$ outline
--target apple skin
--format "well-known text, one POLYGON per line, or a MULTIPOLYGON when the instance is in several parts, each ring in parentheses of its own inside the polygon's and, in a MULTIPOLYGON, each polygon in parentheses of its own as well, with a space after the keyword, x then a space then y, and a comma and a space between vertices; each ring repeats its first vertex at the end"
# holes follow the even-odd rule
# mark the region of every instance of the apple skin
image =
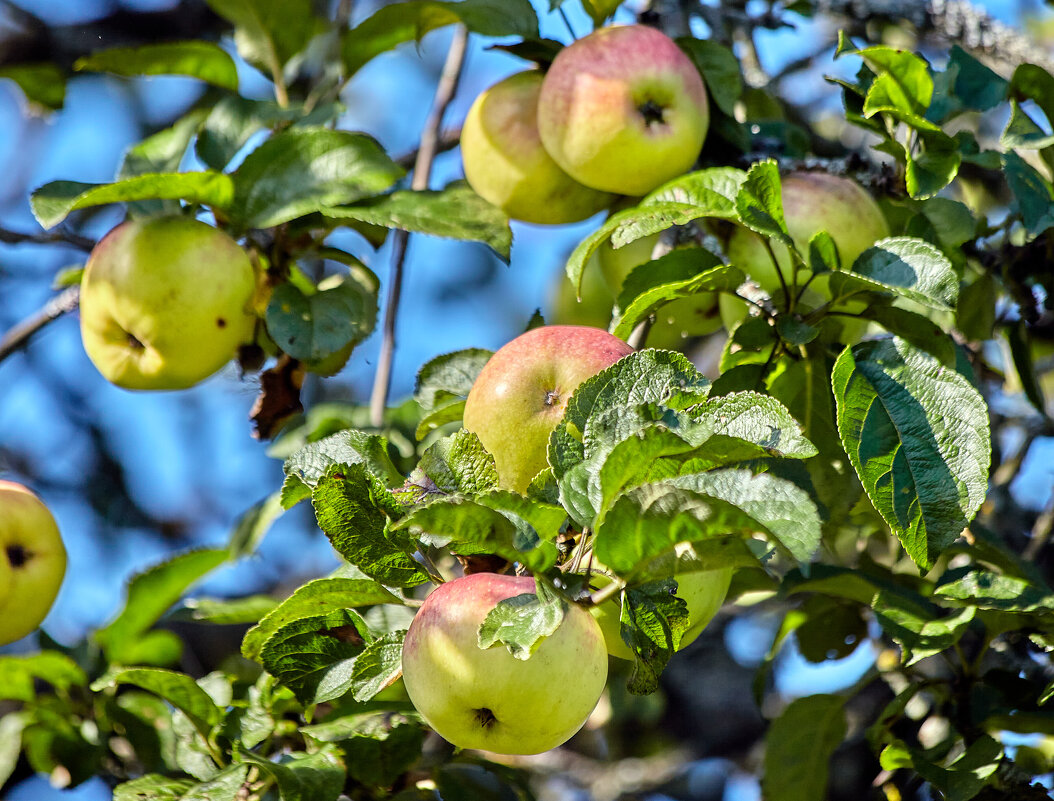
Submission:
POLYGON ((13 482, 0 480, 0 645, 16 641, 36 629, 47 615, 57 595, 65 574, 67 558, 59 530, 53 516, 40 499, 24 486, 13 482))
MULTIPOLYGON (((878 240, 890 235, 888 224, 878 204, 863 188, 850 179, 819 172, 797 172, 782 177, 782 199, 787 230, 798 249, 807 260, 809 240, 821 230, 826 230, 837 246, 843 269, 848 270, 857 257, 878 240)), ((742 269, 771 296, 782 290, 778 274, 762 238, 746 228, 736 227, 730 237, 726 249, 729 262, 742 269)), ((814 309, 830 300, 829 275, 820 275, 810 284, 802 298, 804 309, 814 309)), ((747 315, 747 303, 723 294, 720 303, 722 319, 729 330, 747 315)), ((839 329, 842 341, 850 342, 861 337, 867 326, 867 321, 845 319, 839 329)), ((777 244, 772 249, 789 288, 791 283, 791 260, 784 247, 777 244)), ((858 300, 841 303, 838 308, 848 311, 860 311, 867 305, 858 300)), ((807 267, 798 271, 798 286, 809 280, 811 273, 807 267)))
POLYGON ((234 357, 238 346, 252 340, 256 319, 252 311, 257 282, 247 253, 227 234, 207 224, 188 217, 162 217, 121 223, 100 241, 89 257, 81 287, 80 311, 82 339, 89 358, 108 381, 128 389, 157 390, 181 389, 193 386, 219 370, 234 357))
POLYGON ((486 200, 502 209, 509 217, 535 224, 563 224, 582 220, 607 207, 614 199, 612 195, 580 184, 563 171, 542 146, 537 126, 537 104, 544 75, 536 71, 527 71, 506 78, 478 96, 469 111, 462 129, 460 143, 465 176, 472 188, 486 200))
POLYGON ((554 276, 554 283, 550 288, 545 318, 550 324, 563 325, 575 324, 601 328, 606 328, 610 322, 614 301, 614 297, 601 276, 595 252, 583 272, 579 298, 574 286, 562 270, 554 276))
MULTIPOLYGON (((707 335, 719 329, 722 323, 718 310, 718 293, 704 292, 690 297, 680 298, 660 307, 646 343, 650 347, 678 349, 686 338, 707 335)), ((604 279, 612 293, 617 297, 626 278, 634 268, 649 261, 661 234, 653 234, 633 241, 617 249, 612 247, 609 240, 602 243, 595 253, 604 279)))
POLYGON ((664 33, 643 25, 604 27, 562 49, 545 75, 538 103, 538 127, 545 149, 566 172, 581 183, 594 188, 627 195, 642 195, 691 168, 699 155, 710 122, 705 84, 691 60, 664 33))
POLYGON ((555 633, 545 638, 527 660, 516 659, 501 643, 485 650, 478 647, 478 629, 498 601, 536 591, 534 578, 478 572, 443 584, 429 595, 411 623, 403 644, 402 663, 405 688, 414 706, 435 731, 456 746, 507 754, 537 754, 562 744, 581 728, 599 701, 607 679, 607 653, 600 627, 587 611, 572 603, 555 633))
POLYGON ((501 486, 523 494, 536 474, 547 467, 547 451, 549 436, 561 419, 569 399, 579 384, 634 351, 629 345, 603 330, 582 326, 543 326, 526 332, 499 349, 488 361, 474 383, 467 398, 463 419, 464 427, 478 436, 484 448, 494 456, 501 486))

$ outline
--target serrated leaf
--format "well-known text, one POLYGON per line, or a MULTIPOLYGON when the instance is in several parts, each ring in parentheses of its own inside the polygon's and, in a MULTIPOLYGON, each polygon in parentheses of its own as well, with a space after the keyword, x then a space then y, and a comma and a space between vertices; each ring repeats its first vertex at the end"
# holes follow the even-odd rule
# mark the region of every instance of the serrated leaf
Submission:
POLYGON ((1041 149, 1054 144, 1054 135, 1050 134, 1031 118, 1020 106, 1017 101, 1011 101, 1011 115, 1000 137, 1000 145, 1007 149, 1041 149))
POLYGON ((435 489, 428 488, 429 492, 435 491, 446 494, 461 493, 472 495, 482 493, 497 487, 498 475, 494 457, 484 449, 477 435, 462 428, 454 434, 437 440, 424 452, 411 478, 419 471, 434 485, 435 489))
POLYGON ((95 639, 99 644, 112 662, 135 662, 143 634, 194 584, 227 561, 230 555, 226 549, 210 549, 190 552, 176 556, 150 568, 132 578, 128 585, 123 609, 113 621, 95 633, 95 639))
MULTIPOLYGON (((934 246, 922 240, 906 237, 894 237, 881 240, 861 254, 852 265, 852 279, 861 278, 866 281, 933 308, 942 309, 954 308, 958 298, 958 278, 949 260, 934 246)), ((842 273, 831 277, 831 290, 836 293, 840 292, 839 279, 850 274, 842 273)))
POLYGON ((44 228, 51 228, 61 222, 73 211, 93 206, 122 202, 162 199, 181 199, 193 204, 199 204, 221 209, 228 208, 234 197, 234 185, 230 177, 221 173, 207 171, 203 172, 145 174, 106 184, 93 184, 69 181, 53 181, 32 192, 31 203, 34 215, 44 228))
POLYGON ((862 49, 856 52, 877 75, 888 75, 890 80, 896 85, 898 97, 902 98, 906 109, 918 114, 923 114, 931 101, 933 92, 933 82, 929 67, 924 59, 910 51, 884 46, 876 46, 862 49))
POLYGON ((812 695, 794 700, 772 724, 767 734, 762 787, 766 799, 770 801, 822 801, 826 796, 830 757, 848 733, 843 699, 834 695, 812 695))
MULTIPOLYGON (((175 779, 159 774, 147 774, 138 778, 123 783, 116 786, 113 791, 113 801, 180 801, 189 790, 194 786, 195 782, 189 779, 175 779)), ((222 800, 217 796, 217 801, 222 800)))
POLYGON ((397 630, 386 634, 369 643, 355 659, 348 686, 353 698, 360 702, 368 701, 399 678, 402 671, 402 645, 406 630, 397 630))
MULTIPOLYGON (((297 476, 309 487, 313 487, 331 465, 338 464, 361 464, 373 475, 391 487, 402 483, 403 477, 392 462, 388 454, 388 442, 384 437, 352 429, 347 429, 306 445, 298 450, 285 461, 283 469, 287 476, 297 476)), ((283 506, 289 507, 283 496, 283 506)))
POLYGON ((906 151, 907 165, 905 175, 906 184, 910 197, 918 199, 931 198, 949 184, 957 174, 962 161, 962 153, 957 142, 940 131, 920 131, 921 149, 914 151, 906 151))
POLYGON ((313 294, 306 294, 291 282, 284 283, 275 288, 266 311, 267 333, 283 351, 292 357, 308 363, 323 360, 348 346, 355 347, 372 333, 377 323, 378 306, 376 293, 350 275, 342 276, 338 282, 328 283, 313 294))
POLYGON ((309 755, 295 752, 286 756, 282 761, 276 762, 249 751, 240 751, 239 756, 245 761, 256 766, 265 774, 273 778, 278 787, 281 801, 336 801, 342 790, 345 779, 345 767, 337 748, 324 745, 320 750, 309 755))
POLYGON ((383 484, 360 464, 350 465, 334 465, 320 478, 312 493, 312 501, 319 526, 326 535, 337 552, 367 575, 389 586, 410 587, 429 581, 429 575, 404 547, 388 538, 385 530, 389 521, 401 515, 401 506, 383 484))
POLYGON ((401 603, 400 599, 376 581, 364 579, 325 578, 315 580, 303 585, 245 634, 240 651, 246 658, 256 660, 264 643, 280 628, 298 619, 323 615, 338 610, 392 603, 401 603))
POLYGON ((182 75, 196 78, 233 91, 238 90, 238 74, 233 60, 222 48, 211 42, 195 40, 178 42, 165 42, 134 47, 123 47, 97 51, 78 59, 74 64, 74 71, 108 72, 124 76, 182 75))
POLYGON ((925 350, 947 366, 953 367, 955 363, 955 350, 954 341, 935 323, 927 317, 898 307, 872 305, 860 312, 861 316, 879 323, 886 331, 903 339, 915 347, 925 350))
POLYGON ((934 590, 934 600, 953 602, 957 605, 974 606, 984 609, 1012 612, 1054 611, 1054 594, 1048 587, 1034 583, 1022 578, 997 574, 988 570, 971 568, 961 575, 948 571, 944 577, 945 581, 934 590))
POLYGON ((206 781, 194 785, 188 789, 179 801, 243 801, 248 791, 248 780, 249 766, 242 764, 236 764, 228 767, 218 772, 206 781))
POLYGON ((625 590, 622 594, 620 621, 620 634, 634 655, 634 665, 628 684, 629 692, 644 696, 658 689, 658 680, 667 663, 678 648, 682 637, 690 625, 687 603, 675 594, 676 582, 669 578, 625 590))
POLYGON ((732 51, 727 47, 712 40, 705 40, 688 37, 683 37, 676 40, 679 47, 685 51, 703 77, 707 88, 717 107, 730 117, 735 117, 735 105, 743 91, 743 83, 739 62, 732 51))
POLYGON ((443 355, 434 358, 421 367, 416 377, 414 393, 414 398, 425 410, 432 410, 443 405, 454 399, 465 400, 472 386, 483 367, 494 352, 483 349, 467 349, 443 355))
POLYGON ((560 626, 567 611, 567 602, 542 579, 536 579, 536 593, 526 593, 501 600, 487 615, 480 625, 478 633, 478 646, 483 649, 504 645, 514 658, 525 661, 530 658, 545 638, 553 634, 560 626))
POLYGON ((904 546, 910 557, 923 569, 929 569, 938 555, 957 537, 979 507, 986 493, 991 450, 986 403, 965 377, 902 340, 894 339, 859 344, 842 352, 832 373, 840 438, 870 499, 904 546))
POLYGON ((323 216, 335 221, 350 219, 378 226, 452 239, 478 241, 487 245, 506 262, 510 258, 512 238, 508 217, 499 209, 482 198, 464 182, 458 180, 440 191, 424 190, 400 190, 354 206, 329 207, 321 209, 323 216))
POLYGON ((278 601, 268 595, 251 595, 232 599, 202 598, 187 599, 182 606, 172 614, 171 619, 188 620, 218 624, 234 624, 257 623, 278 606, 278 601))
POLYGON ((331 207, 350 203, 384 192, 404 175, 404 170, 390 159, 376 140, 365 134, 319 127, 290 128, 273 136, 246 157, 233 176, 234 196, 229 209, 230 218, 245 227, 270 227, 331 207))
POLYGON ((345 755, 349 775, 357 781, 374 787, 389 787, 421 757, 421 748, 425 733, 423 727, 401 715, 384 712, 371 714, 346 716, 318 725, 301 727, 300 732, 312 742, 337 742, 345 755))
POLYGON ((130 668, 115 670, 97 679, 91 686, 93 693, 121 684, 132 684, 157 695, 185 714, 200 734, 207 738, 212 727, 218 724, 222 717, 222 711, 193 678, 183 673, 157 668, 130 668))
POLYGON ((817 454, 817 448, 803 434, 800 426, 787 409, 775 398, 751 392, 743 392, 710 399, 695 413, 696 419, 707 422, 713 429, 714 434, 732 437, 753 443, 765 449, 769 455, 801 459, 807 459, 817 454))
POLYGON ((736 211, 740 221, 753 231, 766 237, 780 241, 789 247, 793 247, 793 243, 787 230, 782 201, 782 193, 778 166, 774 160, 766 160, 752 165, 736 197, 736 211))
POLYGON ((206 0, 215 12, 235 25, 235 42, 242 57, 265 72, 271 74, 280 73, 286 62, 305 47, 319 25, 314 15, 311 0, 206 0))
POLYGON ((949 70, 953 65, 956 69, 954 84, 954 92, 966 107, 978 111, 986 111, 993 108, 1006 99, 1009 83, 1001 76, 956 44, 952 46, 949 56, 949 70))
POLYGON ((1029 234, 1035 236, 1054 225, 1054 187, 1033 167, 1014 151, 1001 155, 1004 174, 1016 201, 1017 208, 1029 234))
POLYGON ((352 74, 376 56, 406 42, 420 41, 423 36, 434 29, 459 22, 473 32, 486 36, 518 36, 528 39, 538 38, 538 19, 528 0, 463 0, 459 2, 441 2, 437 0, 412 0, 385 6, 343 35, 341 53, 347 74, 352 74))
POLYGON ((49 650, 22 656, 0 656, 0 699, 20 701, 31 703, 36 699, 35 681, 40 680, 47 682, 57 689, 64 691, 75 685, 83 685, 87 683, 87 678, 82 668, 66 656, 56 651, 49 650))
POLYGON ((66 75, 58 65, 50 62, 42 63, 12 64, 0 67, 0 79, 10 79, 18 86, 29 101, 50 110, 56 110, 62 108, 64 102, 67 82, 66 75))

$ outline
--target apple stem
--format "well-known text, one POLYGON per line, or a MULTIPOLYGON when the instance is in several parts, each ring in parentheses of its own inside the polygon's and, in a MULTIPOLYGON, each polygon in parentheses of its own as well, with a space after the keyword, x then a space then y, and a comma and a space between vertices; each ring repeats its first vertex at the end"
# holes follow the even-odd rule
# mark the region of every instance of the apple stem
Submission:
MULTIPOLYGON (((434 160, 439 145, 439 129, 447 108, 456 91, 467 50, 468 30, 459 24, 455 29, 429 114, 423 129, 413 171, 411 189, 419 192, 428 188, 434 160)), ((382 339, 370 402, 370 422, 376 428, 382 428, 389 394, 395 345, 395 332, 404 271, 404 265, 409 233, 399 228, 393 235, 391 278, 383 325, 382 339)))

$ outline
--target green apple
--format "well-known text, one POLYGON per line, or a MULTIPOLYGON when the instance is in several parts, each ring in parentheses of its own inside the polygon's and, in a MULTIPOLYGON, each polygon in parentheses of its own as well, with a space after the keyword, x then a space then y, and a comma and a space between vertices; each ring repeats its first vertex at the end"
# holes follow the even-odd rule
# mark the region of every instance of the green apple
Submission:
POLYGON ((38 627, 49 611, 61 586, 66 568, 66 553, 56 522, 48 509, 38 497, 22 485, 13 482, 0 480, 0 646, 22 638, 38 627))
POLYGON ((668 36, 651 27, 632 25, 601 28, 560 51, 546 74, 538 101, 538 129, 545 148, 556 162, 577 181, 597 189, 629 195, 642 195, 690 169, 698 158, 710 120, 705 85, 696 67, 668 36))
POLYGON ((580 184, 563 171, 542 146, 537 127, 537 105, 543 77, 539 71, 528 71, 513 75, 480 94, 470 108, 461 132, 460 146, 466 179, 477 193, 515 219, 541 224, 562 224, 582 220, 607 207, 614 198, 609 194, 580 184))
POLYGON ((606 328, 610 322, 614 301, 614 297, 601 276, 597 257, 594 252, 583 273, 579 299, 574 286, 562 270, 554 276, 554 281, 549 294, 548 313, 544 316, 549 323, 558 325, 569 324, 585 325, 600 328, 606 328))
POLYGON ((402 665, 405 688, 414 706, 435 731, 456 746, 509 754, 535 754, 561 745, 580 729, 596 706, 607 679, 607 655, 600 627, 587 611, 571 603, 556 631, 544 639, 526 661, 516 658, 501 644, 485 649, 478 647, 478 628, 499 601, 536 591, 533 577, 476 573, 442 584, 428 596, 411 623, 403 644, 402 665))
POLYGON ((464 427, 478 436, 484 448, 494 456, 501 486, 523 494, 537 473, 547 467, 547 451, 549 436, 562 418, 567 402, 579 384, 633 351, 626 343, 603 330, 584 326, 543 326, 526 332, 499 349, 488 361, 474 383, 467 398, 463 418, 464 427))
POLYGON ((256 318, 252 310, 257 285, 253 267, 246 252, 227 234, 207 224, 188 217, 163 217, 125 222, 106 235, 92 251, 82 280, 80 301, 82 338, 87 355, 110 382, 125 388, 161 390, 188 388, 213 374, 234 357, 239 346, 252 340, 256 318))
MULTIPOLYGON (((721 328, 721 320, 718 311, 716 293, 706 292, 672 301, 660 308, 646 342, 647 346, 677 349, 689 337, 705 336, 721 328)), ((638 266, 650 261, 661 234, 654 234, 633 241, 617 249, 612 247, 609 240, 601 244, 595 253, 604 279, 613 294, 617 297, 627 276, 638 266)))
MULTIPOLYGON (((786 227, 799 252, 807 259, 809 242, 821 229, 830 235, 838 249, 843 269, 848 270, 859 255, 879 240, 890 235, 888 224, 878 204, 866 191, 851 179, 818 172, 797 172, 782 177, 782 198, 786 227)), ((743 227, 736 227, 730 237, 725 251, 730 263, 741 268, 771 296, 782 292, 779 274, 763 238, 743 227)), ((812 311, 830 300, 829 275, 821 274, 812 281, 801 298, 801 308, 812 311)), ((723 296, 719 304, 723 321, 729 330, 747 315, 747 304, 730 296, 723 296)), ((792 262, 784 246, 775 243, 772 249, 788 289, 792 284, 792 262)), ((839 330, 842 341, 852 341, 862 335, 867 321, 846 319, 839 330)), ((866 308, 863 302, 850 300, 836 305, 840 311, 858 312, 866 308)), ((807 267, 797 272, 797 286, 802 287, 813 274, 807 267)))

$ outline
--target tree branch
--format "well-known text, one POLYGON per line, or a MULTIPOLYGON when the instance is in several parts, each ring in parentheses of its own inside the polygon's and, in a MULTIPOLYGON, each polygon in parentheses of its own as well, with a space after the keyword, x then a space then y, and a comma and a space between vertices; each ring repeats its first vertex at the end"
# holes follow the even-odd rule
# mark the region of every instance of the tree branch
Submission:
MULTIPOLYGON (((432 106, 424 127, 416 156, 411 186, 413 190, 420 191, 428 188, 434 159, 440 148, 439 129, 447 108, 457 89, 467 49, 468 31, 464 26, 457 25, 437 87, 432 106)), ((372 426, 381 427, 390 389, 392 364, 395 346, 395 333, 405 257, 409 234, 406 230, 396 230, 394 234, 390 284, 383 326, 382 340, 370 403, 370 417, 372 426)))
POLYGON ((7 244, 20 244, 24 243, 43 244, 66 244, 85 251, 91 251, 95 246, 96 242, 89 238, 60 230, 38 233, 23 233, 0 228, 0 242, 7 244))
POLYGON ((11 328, 0 340, 0 362, 26 345, 33 335, 63 315, 78 308, 80 285, 67 288, 47 302, 42 309, 11 328))

